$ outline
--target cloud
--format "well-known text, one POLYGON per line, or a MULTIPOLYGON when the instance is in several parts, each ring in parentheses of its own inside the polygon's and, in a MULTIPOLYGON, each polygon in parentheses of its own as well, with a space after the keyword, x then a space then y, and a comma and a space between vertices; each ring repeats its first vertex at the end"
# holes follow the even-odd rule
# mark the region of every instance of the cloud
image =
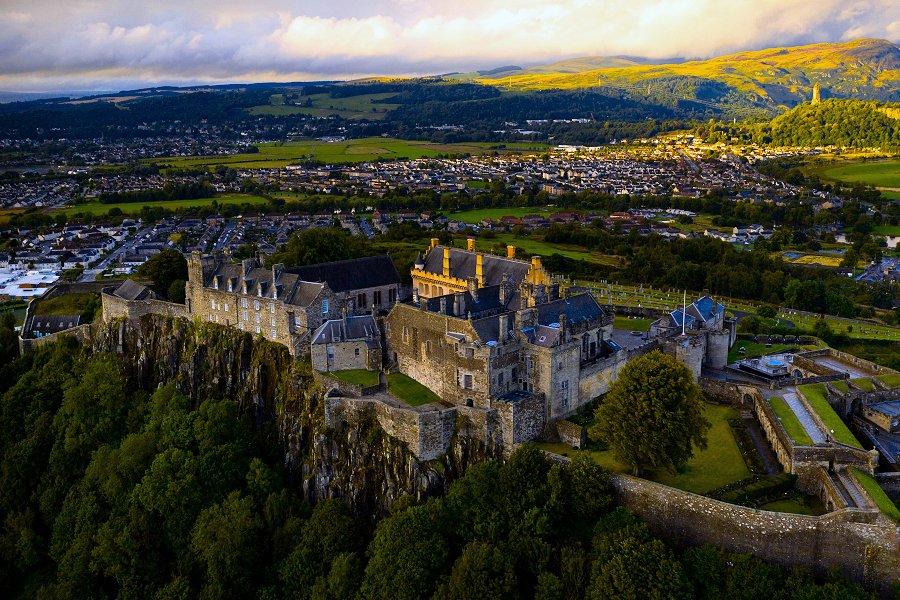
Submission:
POLYGON ((697 58, 768 46, 843 40, 861 36, 896 38, 900 33, 900 4, 894 0, 612 0, 597 2, 585 0, 439 0, 431 2, 396 0, 305 2, 213 0, 136 2, 129 0, 72 0, 64 4, 54 0, 4 0, 0 15, 0 88, 18 89, 126 82, 175 82, 330 79, 367 74, 422 74, 491 67, 506 64, 533 64, 571 56, 627 54, 655 58, 678 56, 697 58))

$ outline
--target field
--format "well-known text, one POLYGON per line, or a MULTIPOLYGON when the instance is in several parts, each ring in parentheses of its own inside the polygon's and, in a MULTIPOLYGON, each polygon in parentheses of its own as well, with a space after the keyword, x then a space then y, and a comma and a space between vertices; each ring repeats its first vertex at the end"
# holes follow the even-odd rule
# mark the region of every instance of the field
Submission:
POLYGON ((495 246, 500 246, 497 253, 506 256, 506 247, 509 243, 529 255, 548 256, 555 253, 575 260, 582 260, 602 265, 607 265, 615 267, 621 266, 623 258, 588 250, 580 246, 569 244, 552 244, 539 239, 516 236, 510 233, 501 233, 489 238, 479 238, 478 243, 485 249, 495 246))
POLYGON ((843 259, 841 255, 829 255, 807 254, 797 257, 793 257, 785 256, 786 253, 780 253, 783 260, 788 263, 798 265, 818 265, 826 267, 839 267, 843 259))
POLYGON ((798 386, 798 390, 805 396, 809 403, 831 431, 834 439, 841 443, 857 448, 862 449, 861 445, 827 401, 825 397, 825 389, 824 384, 809 384, 798 386))
MULTIPOLYGON (((672 475, 668 473, 655 473, 650 478, 654 481, 690 492, 703 493, 749 477, 750 473, 740 452, 728 421, 738 417, 737 412, 731 407, 709 404, 704 405, 704 415, 712 426, 707 436, 708 445, 706 450, 695 450, 694 458, 687 465, 683 473, 672 475)), ((627 468, 616 461, 609 450, 599 451, 575 450, 564 444, 545 444, 537 444, 543 449, 553 452, 573 456, 580 453, 586 453, 602 467, 615 472, 628 472, 627 468)))
POLYGON ((498 143, 480 142, 445 144, 417 141, 408 141, 391 138, 374 137, 348 140, 337 142, 325 142, 318 140, 309 140, 294 142, 275 142, 258 144, 259 152, 227 155, 159 158, 146 161, 175 168, 200 168, 224 165, 234 168, 279 168, 309 160, 332 164, 370 162, 379 159, 422 158, 435 157, 440 154, 481 154, 496 150, 500 152, 539 150, 547 146, 537 143, 498 143))
POLYGON ((532 214, 539 215, 549 215, 553 209, 550 207, 511 207, 507 208, 498 208, 476 209, 447 214, 449 218, 472 224, 479 224, 482 220, 487 219, 496 220, 505 216, 511 216, 519 218, 532 214))
POLYGON ((182 209, 203 207, 211 205, 214 201, 219 205, 236 205, 245 204, 262 205, 267 204, 268 200, 258 196, 243 194, 231 194, 208 198, 180 200, 102 204, 98 202, 91 202, 52 210, 53 213, 62 213, 69 217, 82 213, 97 215, 105 215, 113 208, 118 208, 126 215, 134 215, 139 214, 144 206, 159 208, 175 211, 182 209))
MULTIPOLYGON (((826 316, 825 320, 833 331, 845 333, 851 338, 858 339, 900 340, 900 328, 876 324, 865 321, 826 316), (847 329, 852 326, 852 331, 847 329)), ((811 331, 819 319, 815 316, 799 313, 790 309, 780 309, 778 315, 778 319, 791 321, 796 327, 811 331)))
POLYGON ((900 159, 889 159, 885 160, 874 160, 863 162, 841 162, 815 169, 821 178, 845 182, 859 182, 881 188, 894 188, 894 191, 900 191, 900 159))
POLYGON ((15 215, 24 213, 26 209, 4 209, 0 211, 0 224, 4 224, 8 223, 11 217, 15 215))
POLYGON ((368 94, 342 98, 331 98, 328 93, 320 93, 302 97, 301 103, 305 104, 309 102, 309 106, 298 106, 294 104, 285 104, 285 97, 281 94, 272 94, 269 105, 262 105, 249 108, 248 112, 255 115, 264 115, 281 116, 301 114, 316 117, 326 117, 334 115, 353 120, 363 119, 378 120, 383 119, 388 112, 397 108, 400 104, 380 103, 374 101, 387 99, 398 94, 394 93, 368 94))
POLYGON ((630 318, 622 316, 614 316, 614 328, 619 329, 645 332, 649 331, 653 320, 641 318, 630 318))
MULTIPOLYGON (((873 227, 873 233, 881 235, 890 236, 900 236, 900 225, 881 225, 873 227)), ((900 194, 897 194, 896 199, 900 200, 900 194)))

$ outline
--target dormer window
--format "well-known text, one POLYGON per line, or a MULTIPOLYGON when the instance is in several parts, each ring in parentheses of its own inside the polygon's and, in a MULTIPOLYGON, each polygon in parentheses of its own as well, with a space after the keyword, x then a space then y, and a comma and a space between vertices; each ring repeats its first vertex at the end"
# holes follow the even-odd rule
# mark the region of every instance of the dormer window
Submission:
POLYGON ((213 283, 213 287, 216 291, 217 290, 219 289, 219 284, 218 277, 214 277, 213 283))
POLYGON ((229 279, 227 286, 228 293, 233 291, 232 287, 233 289, 232 281, 229 279))

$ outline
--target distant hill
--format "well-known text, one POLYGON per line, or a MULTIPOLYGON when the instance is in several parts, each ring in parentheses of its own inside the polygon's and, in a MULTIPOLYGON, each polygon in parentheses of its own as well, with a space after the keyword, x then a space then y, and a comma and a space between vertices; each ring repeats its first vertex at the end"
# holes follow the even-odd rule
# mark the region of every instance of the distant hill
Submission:
POLYGON ((707 60, 655 65, 635 64, 632 58, 609 59, 593 57, 563 61, 550 65, 476 79, 481 83, 522 90, 589 88, 671 106, 694 104, 716 108, 760 109, 774 113, 797 105, 811 98, 813 84, 820 83, 823 98, 851 98, 867 100, 900 101, 900 48, 888 41, 877 39, 858 39, 844 43, 825 43, 738 53, 707 60))

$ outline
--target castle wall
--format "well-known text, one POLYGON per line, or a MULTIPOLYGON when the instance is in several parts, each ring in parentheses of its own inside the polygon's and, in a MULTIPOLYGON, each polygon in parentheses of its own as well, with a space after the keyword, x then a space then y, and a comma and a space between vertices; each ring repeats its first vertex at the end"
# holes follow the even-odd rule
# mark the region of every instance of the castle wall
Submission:
POLYGON ((803 565, 822 575, 830 568, 836 568, 848 578, 885 591, 900 573, 900 556, 897 527, 878 511, 870 510, 846 509, 815 517, 763 511, 729 504, 629 476, 612 474, 612 482, 619 502, 647 522, 658 535, 695 545, 711 544, 736 552, 749 553, 760 558, 785 565, 803 565))
POLYGON ((721 331, 707 331, 707 347, 705 364, 710 367, 716 369, 723 369, 727 364, 728 353, 731 345, 731 333, 726 329, 721 331))
POLYGON ((665 339, 662 345, 663 352, 674 357, 686 365, 693 373, 695 382, 699 379, 702 369, 703 362, 706 354, 706 335, 688 335, 665 339))
POLYGON ((315 344, 311 346, 311 360, 313 369, 320 371, 330 371, 354 369, 361 369, 376 370, 381 368, 381 353, 377 350, 370 350, 365 340, 334 343, 330 344, 315 344), (333 350, 333 361, 328 361, 328 349, 333 350))
POLYGON ((509 454, 517 445, 531 441, 540 437, 545 425, 544 410, 544 399, 542 394, 533 394, 525 398, 510 402, 504 401, 496 402, 495 405, 502 428, 504 451, 509 454))
POLYGON ((555 422, 557 436, 561 443, 566 444, 575 448, 582 448, 587 442, 587 433, 584 427, 568 420, 560 419, 555 422))
POLYGON ((118 318, 134 321, 148 314, 153 314, 176 318, 189 318, 190 316, 186 305, 155 299, 129 301, 109 293, 109 288, 101 293, 102 311, 102 318, 105 323, 118 318))

